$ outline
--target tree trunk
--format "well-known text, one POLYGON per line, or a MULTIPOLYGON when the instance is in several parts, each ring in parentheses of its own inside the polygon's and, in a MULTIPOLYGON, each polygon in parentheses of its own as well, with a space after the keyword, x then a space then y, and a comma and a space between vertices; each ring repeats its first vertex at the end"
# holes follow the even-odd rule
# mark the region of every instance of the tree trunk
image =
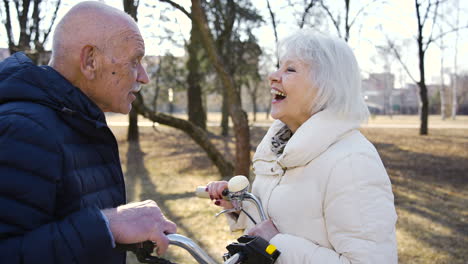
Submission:
POLYGON ((222 103, 221 116, 221 135, 225 137, 227 137, 229 134, 229 111, 228 98, 227 92, 225 88, 223 88, 222 91, 222 103))
POLYGON ((425 23, 421 20, 420 9, 420 3, 416 0, 415 1, 417 18, 418 22, 418 36, 417 40, 418 46, 419 70, 420 74, 420 80, 418 83, 420 90, 420 98, 421 102, 420 107, 420 135, 428 135, 428 117, 429 105, 427 93, 427 87, 425 81, 425 68, 424 61, 425 51, 423 45, 424 44, 423 39, 423 23, 425 23))
POLYGON ((458 50, 459 35, 460 35, 458 27, 459 27, 459 17, 460 11, 459 4, 459 0, 457 0, 456 3, 457 16, 456 21, 456 25, 457 29, 456 31, 455 46, 454 67, 454 77, 455 75, 454 81, 452 84, 452 104, 451 115, 452 121, 456 119, 458 104, 457 99, 458 78, 458 50))
POLYGON ((200 0, 192 0, 192 18, 196 23, 200 31, 203 44, 210 60, 213 64, 219 77, 222 81, 224 87, 227 91, 228 95, 228 102, 231 116, 234 126, 234 130, 236 142, 236 162, 235 173, 249 176, 250 164, 250 139, 248 121, 246 113, 242 109, 240 102, 240 96, 236 91, 232 77, 228 74, 215 46, 213 38, 209 29, 205 18, 204 11, 201 6, 200 0))
POLYGON ((198 57, 198 53, 202 47, 199 44, 199 33, 194 22, 192 22, 192 27, 190 41, 188 48, 189 58, 187 63, 187 67, 189 72, 187 78, 188 88, 187 92, 188 100, 188 117, 190 121, 204 130, 206 130, 206 112, 203 106, 202 97, 202 91, 200 83, 201 77, 199 69, 200 66, 198 57))
POLYGON ((451 116, 452 120, 456 120, 457 110, 458 105, 457 107, 458 102, 457 101, 458 79, 458 75, 455 74, 454 79, 454 81, 452 85, 452 103, 451 116))
MULTIPOLYGON (((214 164, 216 166, 222 177, 231 177, 234 172, 234 168, 233 164, 224 158, 224 156, 209 139, 207 132, 199 127, 188 121, 182 119, 176 118, 172 116, 161 113, 156 113, 152 111, 144 105, 143 100, 141 100, 141 103, 135 108, 140 114, 154 122, 158 122, 158 123, 179 129, 183 131, 193 139, 207 154, 210 159, 214 164)), ((140 99, 141 99, 141 95, 138 95, 140 99)))
MULTIPOLYGON (((139 100, 135 100, 132 105, 133 105, 131 110, 129 114, 129 123, 127 135, 127 140, 129 141, 138 142, 139 140, 138 117, 138 112, 134 109, 142 102, 139 100)), ((139 0, 123 0, 123 4, 124 10, 127 13, 136 21, 138 21, 137 16, 138 6, 139 4, 139 0)))
POLYGON ((251 97, 252 97, 253 113, 253 121, 256 122, 257 120, 256 115, 257 117, 257 97, 255 92, 253 93, 252 93, 251 97))
POLYGON ((440 103, 441 119, 444 120, 446 119, 446 95, 445 90, 444 71, 444 59, 443 50, 444 52, 443 43, 443 39, 441 39, 442 44, 441 45, 442 49, 441 50, 442 54, 441 59, 441 67, 440 72, 441 76, 440 93, 440 103))
POLYGON ((420 82, 418 83, 420 90, 419 94, 420 96, 421 103, 420 108, 420 122, 421 120, 420 129, 420 135, 427 135, 428 133, 428 119, 429 103, 427 93, 427 87, 425 81, 424 52, 422 49, 422 38, 421 36, 421 41, 419 47, 419 64, 420 78, 420 82))
POLYGON ((129 123, 127 137, 127 141, 132 142, 137 142, 139 141, 139 137, 138 118, 138 113, 135 108, 138 103, 137 100, 136 100, 129 114, 129 123))

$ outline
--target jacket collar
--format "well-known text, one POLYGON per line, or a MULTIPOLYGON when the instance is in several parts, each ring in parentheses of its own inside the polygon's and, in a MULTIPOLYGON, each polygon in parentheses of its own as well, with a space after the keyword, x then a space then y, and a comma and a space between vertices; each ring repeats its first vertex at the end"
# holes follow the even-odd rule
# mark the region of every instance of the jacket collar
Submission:
POLYGON ((254 163, 256 160, 275 161, 284 169, 295 167, 304 166, 317 157, 345 135, 349 132, 358 128, 360 124, 358 121, 344 120, 339 118, 328 110, 324 110, 315 114, 299 127, 287 143, 283 153, 278 158, 271 148, 271 138, 285 125, 280 120, 276 120, 272 125, 258 147, 253 159, 254 163))
POLYGON ((90 100, 80 89, 74 86, 52 67, 46 66, 35 66, 32 62, 25 54, 18 52, 3 61, 0 65, 0 103, 11 101, 30 101, 41 104, 46 105, 50 107, 69 114, 77 114, 87 120, 93 122, 97 126, 105 125, 105 118, 104 114, 95 103, 90 100))

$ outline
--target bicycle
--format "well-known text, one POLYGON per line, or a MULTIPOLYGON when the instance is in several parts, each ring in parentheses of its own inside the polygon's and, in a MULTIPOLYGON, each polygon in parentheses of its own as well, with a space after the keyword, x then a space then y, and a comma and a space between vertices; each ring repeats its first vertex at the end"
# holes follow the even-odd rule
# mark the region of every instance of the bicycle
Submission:
MULTIPOLYGON (((281 253, 276 247, 260 237, 244 235, 238 238, 238 242, 231 243, 226 247, 228 252, 223 255, 224 264, 273 264, 281 253)), ((216 217, 222 214, 242 211, 256 224, 255 220, 243 208, 243 203, 246 201, 254 203, 257 209, 261 219, 263 221, 268 219, 258 198, 248 191, 250 184, 246 176, 238 175, 229 180, 227 189, 223 191, 223 198, 230 201, 235 206, 231 209, 225 209, 216 214, 216 217)), ((178 234, 168 234, 169 244, 181 247, 191 254, 196 261, 201 264, 219 264, 215 260, 210 257, 202 248, 189 238, 178 234)), ((131 251, 136 255, 139 262, 143 263, 172 264, 170 261, 156 256, 151 255, 156 245, 150 241, 146 241, 141 243, 124 245, 120 244, 117 247, 121 250, 131 251)), ((195 191, 196 196, 202 198, 209 198, 209 194, 206 191, 206 186, 198 186, 195 191)))

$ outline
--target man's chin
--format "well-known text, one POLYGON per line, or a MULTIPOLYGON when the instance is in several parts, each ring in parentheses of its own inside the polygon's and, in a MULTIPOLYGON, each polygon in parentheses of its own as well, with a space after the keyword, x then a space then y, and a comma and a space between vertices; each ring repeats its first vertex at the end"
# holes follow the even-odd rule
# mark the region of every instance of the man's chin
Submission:
POLYGON ((126 115, 129 114, 132 108, 132 107, 131 103, 126 110, 119 112, 126 115))

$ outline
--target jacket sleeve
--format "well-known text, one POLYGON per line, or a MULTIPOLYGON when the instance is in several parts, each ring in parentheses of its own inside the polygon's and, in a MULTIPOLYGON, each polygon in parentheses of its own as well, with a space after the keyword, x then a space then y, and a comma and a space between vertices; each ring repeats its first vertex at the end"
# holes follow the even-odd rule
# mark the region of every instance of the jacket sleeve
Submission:
MULTIPOLYGON (((240 212, 240 213, 237 217, 233 214, 226 214, 227 221, 231 231, 233 232, 238 231, 244 231, 254 226, 254 225, 251 219, 244 212, 240 212)), ((252 202, 244 202, 243 207, 245 211, 249 212, 250 217, 254 219, 256 223, 260 223, 261 221, 260 215, 259 215, 258 211, 252 202)))
POLYGON ((379 157, 357 154, 353 154, 338 162, 331 174, 327 183, 323 206, 325 224, 332 249, 322 247, 311 241, 300 237, 286 234, 278 234, 269 241, 276 246, 282 253, 277 261, 281 264, 292 263, 334 263, 338 264, 345 263, 377 263, 384 264, 397 263, 397 253, 395 231, 396 215, 390 181, 382 164, 379 157))
POLYGON ((111 239, 104 220, 98 208, 84 208, 80 211, 72 212, 65 217, 58 219, 57 215, 57 193, 62 192, 61 187, 63 156, 60 148, 53 137, 56 132, 49 131, 33 120, 26 116, 15 114, 1 114, 0 119, 0 202, 1 209, 0 214, 0 263, 19 264, 47 263, 52 264, 67 263, 98 263, 112 253, 111 239))

